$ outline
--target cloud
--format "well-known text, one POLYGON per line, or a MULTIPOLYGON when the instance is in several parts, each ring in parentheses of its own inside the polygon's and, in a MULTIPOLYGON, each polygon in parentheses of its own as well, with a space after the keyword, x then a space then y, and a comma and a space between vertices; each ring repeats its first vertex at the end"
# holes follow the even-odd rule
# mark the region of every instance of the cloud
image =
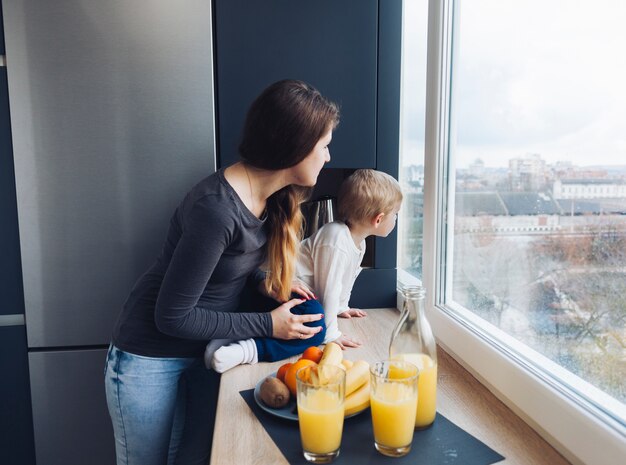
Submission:
MULTIPOLYGON (((593 2, 528 0, 522 3, 502 0, 472 0, 460 3, 456 46, 454 51, 453 116, 459 163, 469 162, 481 151, 489 158, 506 165, 508 154, 522 155, 527 152, 541 153, 546 158, 569 159, 577 163, 592 160, 596 163, 619 163, 625 160, 626 106, 626 58, 623 48, 626 43, 626 3, 618 0, 604 0, 593 2), (465 153, 471 160, 464 160, 465 153)), ((413 102, 408 105, 405 121, 411 128, 406 132, 410 138, 419 137, 419 130, 413 129, 412 122, 424 125, 419 116, 424 105, 413 102)), ((420 31, 417 27, 405 30, 405 43, 416 42, 420 31)), ((416 65, 405 58, 406 68, 405 77, 417 75, 416 65)), ((423 42, 421 52, 425 56, 426 50, 423 42)), ((424 86, 414 78, 418 86, 424 86)), ((408 10, 407 15, 416 13, 408 10)))

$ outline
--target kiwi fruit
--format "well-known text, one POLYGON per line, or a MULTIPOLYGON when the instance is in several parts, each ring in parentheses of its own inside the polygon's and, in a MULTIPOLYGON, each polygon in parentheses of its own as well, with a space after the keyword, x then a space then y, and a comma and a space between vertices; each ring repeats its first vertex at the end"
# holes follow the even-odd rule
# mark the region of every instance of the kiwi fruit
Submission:
POLYGON ((288 387, 280 380, 274 377, 267 377, 261 385, 259 393, 262 401, 271 408, 280 408, 285 406, 289 402, 290 394, 288 387))

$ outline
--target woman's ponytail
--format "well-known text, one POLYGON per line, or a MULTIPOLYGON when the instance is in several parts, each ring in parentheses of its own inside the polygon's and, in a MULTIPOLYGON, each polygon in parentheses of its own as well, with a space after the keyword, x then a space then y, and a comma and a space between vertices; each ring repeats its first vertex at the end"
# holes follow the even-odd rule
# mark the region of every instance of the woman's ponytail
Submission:
POLYGON ((267 277, 265 283, 268 294, 273 295, 281 302, 289 300, 290 296, 292 281, 295 274, 295 266, 299 245, 302 238, 302 231, 303 217, 299 206, 309 197, 310 189, 294 185, 290 185, 274 193, 267 201, 267 221, 269 233, 267 248, 267 277))

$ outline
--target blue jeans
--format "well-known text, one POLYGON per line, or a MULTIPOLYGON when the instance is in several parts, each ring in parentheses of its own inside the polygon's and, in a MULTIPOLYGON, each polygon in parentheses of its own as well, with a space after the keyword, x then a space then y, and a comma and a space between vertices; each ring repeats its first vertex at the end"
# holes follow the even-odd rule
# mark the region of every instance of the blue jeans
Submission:
POLYGON ((175 465, 208 464, 212 441, 219 376, 205 369, 202 358, 156 358, 137 355, 122 351, 111 345, 108 351, 105 370, 105 383, 107 403, 113 425, 118 465, 175 465))
MULTIPOLYGON (((316 346, 322 344, 324 340, 326 332, 325 320, 323 318, 317 321, 305 323, 305 326, 314 327, 322 326, 322 330, 310 338, 301 340, 301 339, 284 340, 272 338, 254 338, 257 349, 258 361, 264 361, 271 362, 284 359, 293 355, 301 354, 306 349, 311 346, 316 346)), ((292 308, 291 313, 299 315, 324 313, 323 306, 316 300, 309 300, 292 308)))

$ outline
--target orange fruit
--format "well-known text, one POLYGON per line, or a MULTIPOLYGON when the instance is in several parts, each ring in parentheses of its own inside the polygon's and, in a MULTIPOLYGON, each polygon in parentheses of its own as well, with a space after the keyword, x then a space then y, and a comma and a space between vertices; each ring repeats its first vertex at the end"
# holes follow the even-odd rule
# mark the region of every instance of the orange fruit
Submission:
POLYGON ((290 366, 287 370, 284 381, 293 396, 297 395, 296 394, 296 373, 298 370, 307 366, 313 366, 318 365, 311 360, 301 358, 290 366))
POLYGON ((289 362, 280 366, 277 372, 276 377, 280 380, 284 382, 285 380, 285 375, 287 371, 289 368, 293 363, 289 362))
POLYGON ((307 359, 315 362, 315 363, 319 363, 322 357, 323 353, 323 352, 319 347, 315 346, 311 346, 304 351, 301 358, 303 359, 307 359))

